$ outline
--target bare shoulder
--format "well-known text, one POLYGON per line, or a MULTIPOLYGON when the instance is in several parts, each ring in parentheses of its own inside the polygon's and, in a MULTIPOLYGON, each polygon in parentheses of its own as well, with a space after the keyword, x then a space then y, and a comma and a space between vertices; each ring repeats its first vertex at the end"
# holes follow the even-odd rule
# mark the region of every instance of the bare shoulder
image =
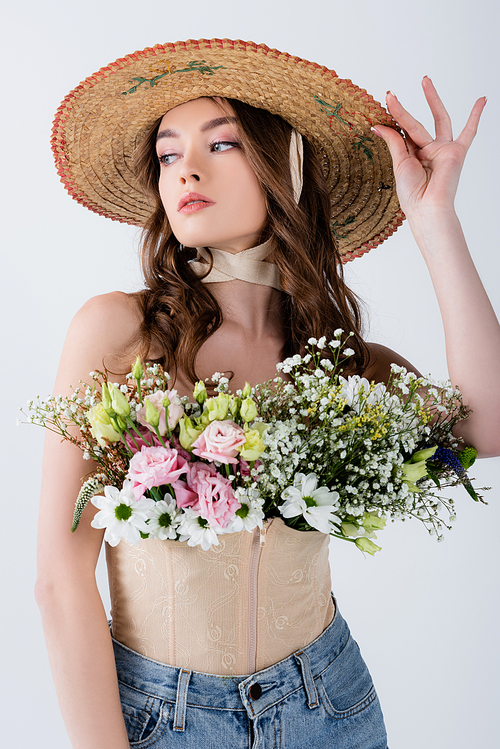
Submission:
POLYGON ((140 309, 135 296, 118 291, 93 297, 87 301, 74 317, 69 330, 74 334, 96 336, 100 339, 107 340, 116 349, 122 349, 138 333, 142 321, 140 309))
POLYGON ((383 382, 387 383, 390 375, 391 367, 393 363, 404 367, 409 371, 413 372, 419 377, 421 373, 409 362, 403 357, 388 347, 375 343, 367 343, 370 356, 367 366, 363 374, 368 380, 378 382, 383 382))
POLYGON ((105 368, 117 375, 126 374, 135 355, 134 350, 140 340, 142 317, 139 305, 135 296, 117 291, 94 297, 87 301, 74 317, 68 330, 62 354, 56 382, 56 392, 65 392, 69 384, 73 385, 80 379, 87 379, 90 371, 105 368))

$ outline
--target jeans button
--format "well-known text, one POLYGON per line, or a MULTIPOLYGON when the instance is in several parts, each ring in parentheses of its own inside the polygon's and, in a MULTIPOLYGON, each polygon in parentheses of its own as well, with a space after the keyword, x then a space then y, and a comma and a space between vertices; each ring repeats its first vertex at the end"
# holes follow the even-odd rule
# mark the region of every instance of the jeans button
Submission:
POLYGON ((261 697, 262 693, 262 688, 260 684, 259 683, 255 683, 250 687, 249 692, 250 697, 254 700, 258 700, 261 697))

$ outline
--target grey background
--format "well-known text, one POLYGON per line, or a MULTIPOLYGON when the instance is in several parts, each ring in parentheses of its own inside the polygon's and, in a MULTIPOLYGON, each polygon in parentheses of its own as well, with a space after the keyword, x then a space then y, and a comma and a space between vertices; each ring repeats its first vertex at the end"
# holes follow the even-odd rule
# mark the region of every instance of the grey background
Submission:
MULTIPOLYGON (((476 97, 489 95, 480 131, 465 165, 457 206, 473 255, 495 307, 500 312, 498 240, 499 172, 498 12, 490 0, 421 0, 418 6, 408 2, 359 0, 355 3, 313 0, 301 5, 286 0, 167 3, 156 0, 76 3, 28 0, 0 11, 2 91, 2 173, 1 186, 2 290, 2 473, 5 479, 0 513, 2 592, 1 637, 2 745, 23 749, 65 749, 69 747, 50 676, 38 611, 33 599, 36 523, 43 431, 29 426, 14 427, 18 408, 30 397, 50 393, 64 336, 71 317, 88 297, 116 289, 130 292, 140 286, 136 230, 98 217, 67 198, 53 167, 49 144, 51 120, 61 98, 82 79, 116 58, 156 43, 191 38, 229 37, 255 41, 324 64, 368 90, 380 102, 390 87, 416 116, 431 125, 419 82, 425 73, 433 77, 459 131, 476 97)), ((375 558, 365 557, 350 545, 331 542, 333 588, 373 674, 386 717, 391 747, 398 749, 455 749, 500 747, 498 700, 500 586, 498 582, 500 460, 481 461, 473 471, 479 485, 492 485, 488 507, 475 505, 464 492, 457 494, 458 518, 455 530, 439 545, 417 524, 392 525, 378 536, 384 549, 375 558)), ((394 348, 423 371, 446 377, 443 336, 430 280, 406 225, 391 240, 348 267, 348 279, 366 302, 371 338, 394 348)), ((105 571, 101 565, 98 576, 105 592, 105 571)))

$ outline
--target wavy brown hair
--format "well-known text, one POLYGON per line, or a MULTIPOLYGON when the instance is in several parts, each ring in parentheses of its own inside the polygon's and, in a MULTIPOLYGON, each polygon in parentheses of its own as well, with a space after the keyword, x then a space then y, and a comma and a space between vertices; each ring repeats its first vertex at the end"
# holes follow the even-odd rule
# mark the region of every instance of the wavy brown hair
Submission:
MULTIPOLYGON (((348 343, 355 353, 349 361, 349 371, 362 372, 368 360, 368 350, 361 336, 361 315, 357 297, 345 286, 340 258, 331 227, 329 193, 319 158, 311 144, 304 137, 303 187, 299 205, 294 201, 289 160, 291 126, 280 117, 237 100, 216 98, 217 102, 226 113, 236 117, 242 148, 263 189, 267 205, 268 219, 261 241, 273 235, 275 242, 273 260, 279 269, 282 288, 281 310, 285 340, 281 358, 303 351, 308 338, 326 336, 329 341, 337 328, 353 333, 348 343)), ((160 168, 156 152, 156 138, 161 119, 154 123, 137 149, 135 159, 136 173, 152 205, 152 213, 144 228, 141 243, 141 258, 146 288, 137 295, 143 315, 140 346, 144 357, 151 349, 165 352, 158 360, 167 370, 175 372, 179 366, 193 383, 198 379, 195 369, 196 356, 201 346, 223 323, 222 312, 215 298, 190 268, 188 261, 196 256, 195 250, 181 246, 172 232, 161 201, 158 188, 160 168)))

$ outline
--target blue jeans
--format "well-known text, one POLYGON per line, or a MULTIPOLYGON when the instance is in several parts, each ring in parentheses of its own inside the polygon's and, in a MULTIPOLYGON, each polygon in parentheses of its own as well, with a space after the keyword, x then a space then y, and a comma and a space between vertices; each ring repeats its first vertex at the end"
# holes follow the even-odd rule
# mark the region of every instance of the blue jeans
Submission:
POLYGON ((380 705, 368 670, 343 618, 337 610, 334 620, 314 642, 275 665, 249 676, 222 677, 171 667, 142 656, 115 641, 114 646, 122 708, 131 747, 159 749, 179 748, 188 749, 323 749, 387 749, 387 739, 380 705))

